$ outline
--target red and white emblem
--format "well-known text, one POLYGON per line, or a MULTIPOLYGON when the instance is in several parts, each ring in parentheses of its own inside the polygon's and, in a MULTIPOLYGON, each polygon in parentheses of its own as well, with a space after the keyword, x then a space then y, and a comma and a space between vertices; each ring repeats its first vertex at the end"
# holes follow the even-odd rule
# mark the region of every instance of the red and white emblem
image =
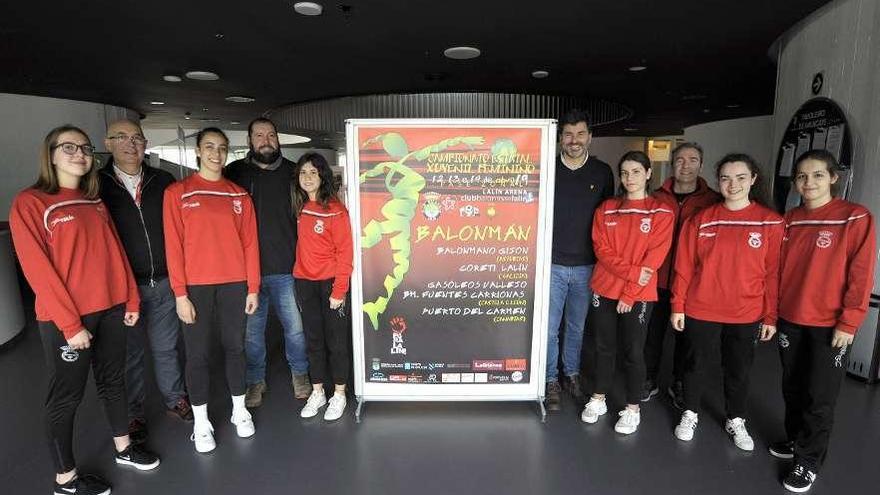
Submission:
POLYGON ((313 230, 314 230, 315 233, 319 234, 323 234, 324 230, 324 224, 323 220, 317 220, 313 230))
POLYGON ((762 247, 762 234, 758 232, 750 232, 748 242, 749 246, 756 249, 762 247))
POLYGON ((241 200, 237 199, 234 199, 232 203, 233 203, 233 210, 235 214, 242 214, 242 204, 241 200))
POLYGON ((829 231, 820 231, 817 238, 816 242, 816 246, 824 249, 829 247, 832 245, 832 241, 833 233, 829 231))
POLYGON ((640 230, 641 232, 646 234, 650 232, 651 228, 651 218, 643 218, 641 219, 640 230))

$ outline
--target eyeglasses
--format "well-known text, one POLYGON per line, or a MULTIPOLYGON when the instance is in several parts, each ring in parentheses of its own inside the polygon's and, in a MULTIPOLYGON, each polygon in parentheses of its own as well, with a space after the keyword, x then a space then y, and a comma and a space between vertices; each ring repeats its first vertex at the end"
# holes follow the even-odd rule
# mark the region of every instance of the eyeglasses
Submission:
POLYGON ((137 146, 144 146, 147 141, 144 137, 136 135, 129 136, 127 135, 122 134, 114 136, 109 136, 108 139, 116 140, 118 144, 122 145, 129 142, 137 146))
POLYGON ((58 148, 60 148, 66 154, 71 156, 76 154, 78 150, 82 150, 82 153, 87 156, 93 156, 94 152, 94 147, 88 144, 78 145, 74 143, 68 142, 64 142, 56 145, 51 148, 53 151, 58 148))

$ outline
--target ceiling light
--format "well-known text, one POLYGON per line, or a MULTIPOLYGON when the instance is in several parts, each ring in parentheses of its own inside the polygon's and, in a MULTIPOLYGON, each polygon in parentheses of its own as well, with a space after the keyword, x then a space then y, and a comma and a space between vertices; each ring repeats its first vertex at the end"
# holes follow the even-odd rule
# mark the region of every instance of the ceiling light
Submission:
POLYGON ((462 46, 448 48, 444 52, 444 56, 451 59, 460 60, 465 60, 479 57, 481 53, 480 50, 474 47, 462 46))
POLYGON ((201 118, 200 120, 201 122, 210 123, 218 122, 221 120, 218 118, 201 118))
POLYGON ((155 100, 157 101, 150 101, 150 104, 153 105, 162 105, 166 104, 162 101, 161 101, 155 100))
POLYGON ((323 9, 322 5, 315 2, 298 2, 294 4, 294 9, 296 13, 306 16, 316 16, 321 15, 323 9))
POLYGON ((729 104, 725 106, 729 109, 733 109, 740 108, 741 105, 739 104, 729 104))
POLYGON ((626 132, 631 132, 638 131, 638 128, 631 127, 627 127, 623 129, 626 132))
POLYGON ((207 71, 190 71, 185 74, 187 78, 195 80, 204 81, 214 81, 219 79, 221 77, 219 75, 213 72, 207 71))
POLYGON ((531 74, 533 78, 540 79, 546 78, 549 76, 549 72, 545 70, 536 70, 531 73, 531 74))
POLYGON ((241 123, 238 121, 230 121, 230 125, 238 125, 241 123))
POLYGON ((708 108, 704 108, 703 111, 703 113, 709 113, 712 111, 708 108))
POLYGON ((226 101, 237 103, 249 103, 255 101, 253 97, 237 95, 233 95, 225 98, 226 101))
POLYGON ((629 71, 634 72, 638 72, 643 71, 647 69, 647 66, 639 65, 635 65, 637 66, 632 66, 628 68, 629 71))
POLYGON ((163 75, 163 80, 167 82, 181 82, 182 80, 183 79, 179 76, 175 75, 163 75))

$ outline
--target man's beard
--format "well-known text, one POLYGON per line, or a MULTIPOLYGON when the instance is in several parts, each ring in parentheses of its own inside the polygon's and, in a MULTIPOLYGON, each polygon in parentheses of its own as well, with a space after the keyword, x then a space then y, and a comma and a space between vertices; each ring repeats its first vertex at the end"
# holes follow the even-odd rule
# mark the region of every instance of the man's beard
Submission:
POLYGON ((266 153, 262 153, 252 148, 251 151, 252 158, 256 161, 260 163, 268 165, 274 163, 281 156, 281 152, 280 148, 276 148, 271 152, 267 154, 266 153))

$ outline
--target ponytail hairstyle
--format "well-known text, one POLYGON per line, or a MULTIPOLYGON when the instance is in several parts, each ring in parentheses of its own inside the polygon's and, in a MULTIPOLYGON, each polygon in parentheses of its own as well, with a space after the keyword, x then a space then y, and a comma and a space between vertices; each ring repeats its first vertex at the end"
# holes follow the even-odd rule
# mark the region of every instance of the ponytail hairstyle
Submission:
MULTIPOLYGON (((643 151, 629 151, 621 157, 618 163, 618 175, 619 181, 618 196, 621 200, 621 203, 626 197, 626 191, 620 178, 623 163, 627 161, 633 161, 642 165, 645 171, 646 176, 652 169, 650 158, 643 151)), ((651 191, 650 184, 650 179, 647 179, 645 186, 645 191, 646 195, 650 195, 651 191)))
POLYGON ((719 160, 716 165, 716 179, 720 179, 720 174, 723 166, 729 163, 738 162, 742 162, 746 164, 751 174, 756 180, 751 186, 749 193, 749 199, 766 207, 768 204, 768 199, 766 181, 763 173, 759 165, 755 159, 748 154, 738 153, 729 153, 719 160))
MULTIPOLYGON (((216 134, 222 136, 226 142, 228 147, 229 142, 229 138, 220 128, 214 127, 207 127, 202 129, 197 133, 196 138, 196 148, 198 148, 204 138, 208 134, 216 134)), ((199 155, 196 155, 197 164, 200 169, 201 165, 199 155)))
MULTIPOLYGON (((795 183, 802 163, 808 160, 815 160, 824 163, 826 170, 832 178, 839 178, 840 167, 839 163, 833 154, 826 150, 818 149, 807 151, 798 157, 795 164, 794 173, 791 178, 792 184, 795 183)), ((831 190, 832 196, 836 197, 839 192, 840 183, 839 180, 831 184, 831 190)))

